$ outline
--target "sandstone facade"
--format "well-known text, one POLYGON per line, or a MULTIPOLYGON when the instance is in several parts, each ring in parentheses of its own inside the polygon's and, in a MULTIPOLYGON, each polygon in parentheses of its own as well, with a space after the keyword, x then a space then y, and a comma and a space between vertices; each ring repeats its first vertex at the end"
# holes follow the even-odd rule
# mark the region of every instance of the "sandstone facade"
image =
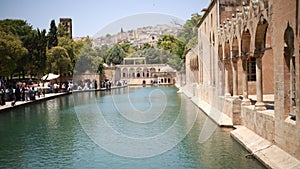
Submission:
POLYGON ((199 24, 198 33, 198 46, 187 53, 186 58, 186 84, 193 95, 218 109, 232 118, 233 124, 240 124, 250 129, 262 137, 268 140, 293 156, 300 160, 300 70, 299 47, 299 0, 248 0, 244 1, 232 0, 212 0, 205 11, 199 24))

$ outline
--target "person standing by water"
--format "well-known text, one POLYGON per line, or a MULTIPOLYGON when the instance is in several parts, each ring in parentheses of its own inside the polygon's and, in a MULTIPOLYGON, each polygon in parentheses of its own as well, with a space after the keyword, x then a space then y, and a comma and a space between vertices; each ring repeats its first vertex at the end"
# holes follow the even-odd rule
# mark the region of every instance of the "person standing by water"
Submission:
POLYGON ((15 92, 15 98, 11 104, 13 107, 17 101, 21 101, 21 92, 19 86, 20 85, 17 85, 14 94, 15 92))
POLYGON ((18 84, 15 90, 15 101, 21 101, 21 92, 18 84))
POLYGON ((97 81, 95 79, 94 84, 94 86, 97 91, 97 81))
POLYGON ((29 92, 30 101, 31 100, 35 100, 35 90, 33 86, 32 88, 29 92))
POLYGON ((5 89, 3 86, 0 86, 0 105, 5 105, 5 92, 6 94, 5 89))

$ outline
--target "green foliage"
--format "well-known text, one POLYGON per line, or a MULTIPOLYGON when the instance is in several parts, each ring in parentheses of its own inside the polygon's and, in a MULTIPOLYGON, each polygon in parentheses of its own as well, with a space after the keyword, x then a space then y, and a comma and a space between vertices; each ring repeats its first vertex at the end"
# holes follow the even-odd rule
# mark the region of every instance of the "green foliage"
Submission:
POLYGON ((21 57, 26 55, 28 53, 27 49, 22 46, 22 42, 15 36, 11 34, 0 31, 0 76, 8 76, 10 75, 16 70, 17 66, 17 61, 21 59, 21 57))
POLYGON ((52 20, 50 24, 50 28, 47 36, 48 40, 48 49, 52 49, 51 48, 56 46, 58 45, 58 41, 57 36, 58 36, 58 32, 55 22, 55 20, 52 20))
POLYGON ((77 58, 77 54, 78 54, 76 50, 76 44, 73 40, 66 36, 62 36, 64 37, 58 37, 58 46, 60 46, 66 49, 69 57, 71 61, 72 64, 71 64, 69 72, 73 72, 73 68, 76 62, 77 58))
POLYGON ((160 49, 168 51, 173 54, 177 55, 178 57, 183 58, 184 44, 183 42, 178 39, 173 35, 167 34, 163 35, 162 36, 162 37, 158 39, 157 47, 160 49))
POLYGON ((105 74, 104 73, 104 69, 105 70, 103 58, 101 58, 99 59, 100 63, 99 61, 97 72, 101 75, 105 74))
POLYGON ((21 59, 18 68, 19 73, 24 71, 24 65, 22 64, 26 63, 26 69, 29 74, 34 75, 41 75, 44 73, 46 65, 46 51, 47 43, 46 32, 45 30, 39 31, 41 30, 34 30, 26 40, 26 47, 28 51, 28 56, 25 58, 21 59))
POLYGON ((6 19, 4 20, 0 20, 0 30, 6 33, 10 33, 16 36, 24 43, 24 38, 25 40, 27 36, 29 36, 32 31, 32 26, 29 25, 26 21, 17 19, 18 20, 10 19, 6 19))
MULTIPOLYGON (((188 19, 184 25, 182 29, 179 33, 179 38, 184 44, 193 45, 197 44, 198 36, 198 29, 197 25, 200 20, 201 20, 202 16, 200 14, 196 13, 194 14, 192 14, 191 19, 188 19), (192 40, 195 42, 190 42, 188 41, 192 40)), ((192 48, 195 46, 189 46, 186 48, 192 48)))
POLYGON ((102 45, 101 47, 95 47, 95 49, 97 52, 98 56, 100 56, 102 58, 103 62, 106 62, 107 57, 109 49, 110 48, 106 45, 102 45))
POLYGON ((114 64, 118 64, 122 63, 123 59, 124 58, 126 57, 126 53, 123 49, 119 44, 115 44, 108 52, 107 58, 107 62, 108 64, 112 63, 114 64))
POLYGON ((128 55, 135 52, 136 50, 129 42, 125 42, 120 44, 119 44, 127 55, 128 55))
POLYGON ((174 36, 172 35, 167 34, 158 39, 157 47, 162 50, 166 51, 167 55, 170 55, 170 57, 168 57, 167 62, 169 64, 173 67, 177 69, 178 69, 183 66, 181 65, 183 64, 182 60, 184 60, 184 56, 185 44, 174 36))
POLYGON ((26 21, 20 20, 8 19, 4 19, 6 20, 0 20, 0 29, 1 31, 6 33, 7 34, 13 35, 18 39, 22 41, 22 47, 25 47, 27 50, 26 55, 21 54, 21 58, 15 61, 17 66, 13 73, 20 73, 24 76, 27 71, 29 67, 30 56, 32 56, 33 46, 34 43, 33 34, 36 34, 36 31, 31 28, 33 27, 29 25, 26 21))
POLYGON ((100 65, 103 61, 101 57, 98 56, 97 52, 92 46, 89 39, 87 39, 85 40, 85 44, 81 49, 79 55, 78 53, 78 58, 76 64, 75 71, 74 69, 75 73, 84 73, 88 71, 91 72, 98 72, 102 73, 102 70, 100 70, 102 65, 100 65))
POLYGON ((163 64, 167 63, 167 58, 171 56, 171 54, 169 52, 155 48, 148 48, 143 50, 139 50, 136 52, 131 54, 129 57, 145 57, 146 59, 146 63, 149 64, 163 64))
POLYGON ((48 72, 51 72, 60 74, 69 73, 70 68, 72 63, 71 64, 71 60, 66 49, 60 46, 55 46, 57 47, 52 47, 51 49, 47 51, 47 58, 48 72))
POLYGON ((140 49, 143 50, 151 48, 153 48, 153 46, 152 46, 148 43, 144 43, 141 47, 140 49))

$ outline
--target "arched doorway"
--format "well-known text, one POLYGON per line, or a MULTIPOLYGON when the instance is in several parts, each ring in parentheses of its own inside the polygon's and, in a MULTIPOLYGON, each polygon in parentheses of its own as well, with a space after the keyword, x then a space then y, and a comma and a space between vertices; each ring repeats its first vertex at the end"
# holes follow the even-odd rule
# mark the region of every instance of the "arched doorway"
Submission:
POLYGON ((134 78, 135 76, 135 69, 134 68, 130 68, 129 71, 129 77, 134 78))
POLYGON ((155 72, 156 72, 156 69, 152 67, 151 69, 150 67, 150 77, 153 77, 155 72))
POLYGON ((284 118, 287 118, 290 114, 292 115, 292 119, 296 120, 296 112, 295 114, 296 106, 296 70, 294 50, 295 50, 294 45, 294 32, 292 27, 288 24, 284 34, 284 40, 285 44, 284 51, 284 62, 285 60, 284 69, 284 118))
POLYGON ((142 70, 143 69, 139 67, 139 68, 136 69, 136 77, 139 78, 141 77, 142 70))
MULTIPOLYGON (((266 47, 267 37, 269 38, 270 34, 268 33, 267 35, 268 25, 269 27, 267 20, 262 17, 264 16, 261 16, 257 26, 255 37, 255 47, 254 56, 256 59, 256 89, 257 101, 255 105, 256 105, 256 109, 262 110, 266 109, 265 105, 263 102, 264 87, 263 86, 263 66, 262 68, 263 62, 262 60, 264 56, 265 58, 267 48, 266 47)), ((267 61, 263 64, 267 66, 270 63, 266 63, 269 61, 267 61)), ((274 75, 272 74, 266 77, 268 77, 268 78, 274 75)), ((271 86, 268 86, 268 88, 271 88, 271 86)))
POLYGON ((122 76, 123 78, 127 78, 128 76, 128 69, 127 68, 123 68, 122 72, 122 76))
POLYGON ((247 30, 242 33, 241 46, 242 69, 243 73, 242 77, 243 95, 243 105, 250 105, 251 103, 249 99, 248 98, 248 90, 249 92, 248 85, 248 81, 249 79, 254 80, 256 80, 256 71, 255 60, 254 56, 251 62, 250 55, 251 36, 249 30, 247 30), (251 78, 248 77, 251 76, 251 78), (253 61, 254 58, 254 63, 253 61), (254 79, 253 77, 254 75, 254 79), (249 67, 250 66, 252 67, 249 67))
POLYGON ((224 62, 225 70, 225 96, 227 97, 231 96, 233 88, 232 87, 232 68, 230 54, 230 48, 229 41, 228 39, 225 43, 225 54, 224 52, 225 56, 224 62))
POLYGON ((234 37, 232 43, 232 68, 233 74, 232 72, 233 87, 232 85, 233 90, 233 94, 234 96, 238 96, 238 70, 237 66, 239 59, 238 61, 239 55, 239 50, 238 41, 237 37, 234 37))
MULTIPOLYGON (((219 81, 219 94, 220 96, 224 96, 225 92, 224 94, 224 83, 225 85, 224 80, 225 80, 224 77, 224 70, 225 72, 224 67, 223 52, 223 48, 221 44, 219 44, 218 51, 218 55, 219 59, 218 64, 219 69, 218 73, 219 71, 219 77, 218 75, 219 81)), ((201 82, 202 80, 202 76, 200 76, 201 82)))

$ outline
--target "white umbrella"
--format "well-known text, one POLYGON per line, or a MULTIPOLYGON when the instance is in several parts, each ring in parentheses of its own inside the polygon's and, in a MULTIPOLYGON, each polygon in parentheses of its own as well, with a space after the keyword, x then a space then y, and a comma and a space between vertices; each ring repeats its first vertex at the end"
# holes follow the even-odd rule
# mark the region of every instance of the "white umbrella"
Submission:
POLYGON ((43 80, 52 80, 57 78, 61 75, 52 74, 54 73, 50 73, 45 75, 40 79, 43 80))

